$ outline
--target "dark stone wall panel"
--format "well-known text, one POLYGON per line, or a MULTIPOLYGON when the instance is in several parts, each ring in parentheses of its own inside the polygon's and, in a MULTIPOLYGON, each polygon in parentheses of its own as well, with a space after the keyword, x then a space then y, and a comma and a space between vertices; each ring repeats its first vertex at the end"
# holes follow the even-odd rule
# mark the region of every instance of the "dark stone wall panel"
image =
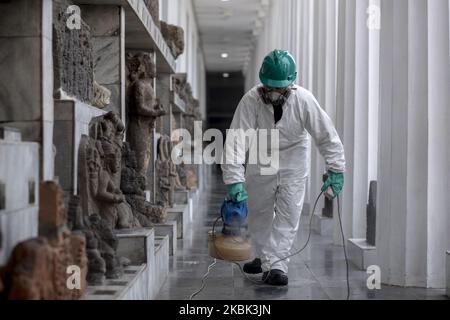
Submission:
POLYGON ((72 30, 67 27, 67 21, 70 16, 67 12, 67 8, 72 4, 68 1, 62 0, 54 1, 53 16, 54 14, 53 35, 54 63, 54 78, 56 90, 61 89, 67 94, 76 98, 84 102, 90 103, 94 95, 93 80, 94 70, 93 45, 89 26, 83 21, 81 21, 81 30, 76 29, 72 30))

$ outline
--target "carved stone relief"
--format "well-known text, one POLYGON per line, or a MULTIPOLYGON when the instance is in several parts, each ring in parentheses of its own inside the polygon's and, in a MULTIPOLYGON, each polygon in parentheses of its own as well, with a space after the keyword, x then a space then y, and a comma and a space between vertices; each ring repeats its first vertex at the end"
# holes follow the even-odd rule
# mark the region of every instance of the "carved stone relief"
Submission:
POLYGON ((184 31, 181 27, 174 25, 168 24, 161 20, 161 31, 164 38, 170 49, 173 56, 176 60, 184 52, 185 48, 184 31))
POLYGON ((54 1, 53 14, 53 42, 54 76, 54 87, 68 95, 76 98, 83 102, 90 103, 94 97, 94 69, 93 48, 90 27, 81 19, 81 29, 76 29, 72 30, 66 27, 70 14, 66 12, 70 2, 63 0, 54 1))
POLYGON ((6 266, 0 270, 0 276, 3 286, 2 297, 8 299, 33 300, 59 300, 78 299, 82 297, 86 288, 87 263, 86 250, 86 241, 83 235, 69 230, 67 226, 67 214, 64 204, 64 197, 62 189, 55 182, 46 182, 41 185, 40 192, 39 227, 39 237, 19 243, 13 250, 10 258, 6 266), (73 284, 76 290, 67 286, 69 272, 74 267, 78 268, 79 278, 74 280, 73 284))
POLYGON ((127 55, 128 86, 127 86, 128 96, 127 102, 128 110, 128 118, 129 120, 127 134, 127 141, 129 141, 131 149, 136 153, 137 163, 137 169, 140 174, 146 176, 150 162, 153 158, 152 153, 152 143, 156 119, 166 114, 164 108, 156 97, 153 85, 156 74, 156 67, 151 53, 140 53, 127 55))
POLYGON ((135 153, 130 147, 128 143, 125 143, 123 149, 123 164, 122 169, 121 190, 125 195, 127 203, 131 206, 134 217, 138 220, 141 226, 146 227, 151 227, 155 223, 160 223, 164 222, 167 214, 165 208, 162 206, 150 203, 146 201, 145 192, 146 184, 145 177, 137 171, 137 163, 135 153))

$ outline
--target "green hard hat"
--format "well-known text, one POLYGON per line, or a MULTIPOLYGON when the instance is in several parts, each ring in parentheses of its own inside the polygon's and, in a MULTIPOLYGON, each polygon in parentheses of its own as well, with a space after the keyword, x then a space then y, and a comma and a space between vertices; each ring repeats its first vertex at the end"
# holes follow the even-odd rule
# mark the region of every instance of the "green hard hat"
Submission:
POLYGON ((259 77, 261 81, 265 86, 275 88, 285 88, 293 84, 297 77, 296 64, 295 60, 291 54, 287 51, 279 50, 274 50, 266 56, 264 60, 261 68, 259 77))

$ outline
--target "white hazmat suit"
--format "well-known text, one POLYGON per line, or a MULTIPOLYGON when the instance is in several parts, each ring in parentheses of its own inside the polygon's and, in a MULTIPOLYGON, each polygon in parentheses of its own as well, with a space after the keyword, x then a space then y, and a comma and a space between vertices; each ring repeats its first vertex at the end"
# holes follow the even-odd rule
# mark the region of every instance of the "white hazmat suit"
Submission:
MULTIPOLYGON (((271 269, 277 269, 287 273, 289 259, 272 265, 276 261, 289 255, 298 231, 305 193, 306 180, 309 172, 309 156, 310 134, 325 160, 327 169, 339 173, 345 171, 345 163, 344 148, 331 120, 310 92, 299 86, 293 86, 291 95, 283 106, 283 116, 275 125, 273 105, 264 103, 256 87, 249 91, 243 98, 237 108, 230 129, 241 129, 245 131, 255 129, 257 134, 262 129, 277 130, 279 137, 278 143, 279 161, 277 170, 270 173, 260 170, 265 167, 259 160, 249 165, 247 153, 247 163, 236 161, 230 161, 226 157, 232 155, 242 159, 242 149, 237 148, 233 149, 234 142, 230 141, 230 132, 228 132, 225 152, 226 156, 222 165, 223 179, 226 185, 244 182, 248 193, 249 216, 248 221, 250 234, 255 257, 261 259, 263 271, 271 269)), ((252 138, 249 143, 249 148, 260 140, 252 138)), ((269 154, 276 155, 275 148, 269 154)))

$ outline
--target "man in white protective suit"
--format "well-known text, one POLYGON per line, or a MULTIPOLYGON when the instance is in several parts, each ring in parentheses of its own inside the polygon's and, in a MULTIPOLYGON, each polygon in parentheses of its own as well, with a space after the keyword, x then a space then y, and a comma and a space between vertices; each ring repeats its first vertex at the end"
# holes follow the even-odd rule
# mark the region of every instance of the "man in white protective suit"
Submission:
POLYGON ((266 284, 281 286, 288 284, 288 260, 278 261, 289 255, 298 231, 305 194, 305 188, 309 170, 309 148, 311 135, 325 161, 328 177, 321 191, 332 190, 331 197, 337 197, 343 188, 345 165, 345 158, 343 145, 330 118, 320 106, 312 93, 294 83, 297 77, 296 62, 288 51, 275 50, 265 58, 260 71, 261 84, 250 90, 243 98, 237 108, 227 138, 222 169, 224 182, 231 200, 237 203, 247 200, 249 209, 248 224, 255 260, 244 265, 244 271, 249 274, 263 273, 263 280, 266 284), (260 156, 253 163, 249 159, 254 158, 255 144, 259 155, 264 154, 278 160, 271 163, 263 163, 260 156), (260 150, 263 128, 267 131, 268 150, 260 150), (248 138, 236 137, 240 135, 231 132, 245 132, 248 138))

